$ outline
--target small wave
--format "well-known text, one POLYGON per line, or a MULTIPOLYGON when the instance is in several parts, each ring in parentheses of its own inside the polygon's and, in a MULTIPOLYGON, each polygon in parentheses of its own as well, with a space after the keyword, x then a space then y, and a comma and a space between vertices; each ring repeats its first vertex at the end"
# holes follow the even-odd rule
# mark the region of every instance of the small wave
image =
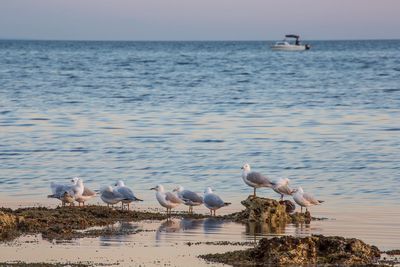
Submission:
POLYGON ((32 118, 29 120, 38 121, 46 121, 50 120, 47 118, 43 118, 40 117, 36 118, 32 118))
POLYGON ((195 140, 195 142, 204 143, 221 143, 225 142, 224 140, 216 139, 202 139, 198 140, 195 140))
POLYGON ((394 88, 392 89, 384 89, 381 91, 389 93, 396 92, 400 91, 400 88, 396 88, 398 89, 394 88))
POLYGON ((400 131, 400 128, 386 128, 388 129, 383 129, 386 131, 400 131))

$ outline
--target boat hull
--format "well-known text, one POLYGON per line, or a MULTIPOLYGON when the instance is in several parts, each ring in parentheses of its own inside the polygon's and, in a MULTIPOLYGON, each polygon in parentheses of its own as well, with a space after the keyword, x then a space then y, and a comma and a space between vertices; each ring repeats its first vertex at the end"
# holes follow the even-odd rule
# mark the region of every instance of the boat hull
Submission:
POLYGON ((275 45, 271 46, 271 49, 275 51, 301 51, 308 50, 307 46, 305 45, 275 45))

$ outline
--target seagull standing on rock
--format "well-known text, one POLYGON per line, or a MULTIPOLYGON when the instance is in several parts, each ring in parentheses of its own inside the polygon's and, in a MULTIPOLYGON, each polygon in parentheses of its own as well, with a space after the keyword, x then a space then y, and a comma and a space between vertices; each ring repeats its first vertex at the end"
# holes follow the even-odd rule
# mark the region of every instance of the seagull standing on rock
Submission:
POLYGON ((254 188, 253 198, 254 197, 256 197, 256 188, 265 187, 273 188, 272 187, 276 184, 272 182, 267 177, 258 172, 252 172, 249 163, 245 163, 241 169, 243 170, 242 173, 242 177, 245 183, 250 186, 254 188))
POLYGON ((124 198, 121 194, 114 190, 112 186, 107 186, 100 189, 100 198, 106 203, 109 208, 110 204, 112 206, 123 200, 124 198))
POLYGON ((284 195, 292 195, 294 191, 294 190, 289 187, 289 182, 291 181, 287 178, 280 178, 272 187, 272 189, 276 192, 281 195, 281 202, 283 199, 284 195))
MULTIPOLYGON (((83 206, 85 206, 85 202, 90 199, 96 196, 96 192, 90 189, 85 186, 84 185, 84 189, 82 194, 80 195, 75 196, 75 201, 79 202, 78 203, 78 206, 82 205, 81 204, 81 202, 83 206)), ((71 180, 71 183, 72 181, 73 185, 75 185, 79 182, 77 181, 81 178, 76 177, 71 180)))
POLYGON ((157 186, 150 189, 151 190, 155 190, 156 192, 156 197, 160 205, 166 208, 167 210, 167 215, 171 215, 171 210, 179 205, 184 202, 180 199, 180 198, 171 192, 165 192, 164 187, 161 185, 157 185, 157 186))
POLYGON ((49 198, 54 198, 58 199, 62 202, 62 206, 63 208, 66 204, 70 204, 70 206, 73 206, 74 204, 74 197, 72 196, 68 193, 72 186, 71 184, 60 184, 52 182, 50 184, 51 191, 52 189, 52 194, 47 196, 49 198))
POLYGON ((296 203, 301 206, 301 214, 302 212, 302 208, 305 207, 306 207, 306 212, 308 212, 307 208, 310 206, 317 205, 318 205, 324 202, 325 201, 319 200, 318 200, 313 196, 311 194, 305 193, 304 192, 302 188, 303 187, 298 187, 298 188, 294 190, 293 198, 296 203))
POLYGON ((214 215, 215 217, 216 213, 216 210, 222 207, 224 207, 229 205, 232 203, 225 202, 217 195, 214 193, 210 187, 208 187, 205 189, 204 196, 204 205, 209 209, 210 209, 211 216, 214 215))
POLYGON ((135 197, 135 196, 130 188, 126 187, 123 181, 119 180, 115 185, 114 191, 118 192, 123 198, 121 201, 121 207, 123 211, 124 209, 124 204, 128 205, 127 206, 127 210, 129 211, 130 203, 134 201, 144 201, 135 197))
POLYGON ((190 214, 193 213, 193 206, 198 206, 202 204, 203 204, 203 197, 194 192, 189 190, 185 190, 181 185, 178 185, 173 191, 173 192, 177 192, 178 197, 183 201, 185 205, 189 206, 189 212, 190 214))

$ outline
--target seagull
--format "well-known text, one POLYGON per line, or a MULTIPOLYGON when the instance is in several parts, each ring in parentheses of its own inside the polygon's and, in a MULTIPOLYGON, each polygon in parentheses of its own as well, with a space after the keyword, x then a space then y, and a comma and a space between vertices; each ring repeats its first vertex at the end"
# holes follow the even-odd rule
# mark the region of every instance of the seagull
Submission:
POLYGON ((71 185, 63 184, 59 184, 52 182, 50 184, 51 191, 52 189, 52 194, 47 196, 49 198, 54 198, 59 199, 62 203, 63 208, 66 204, 70 204, 70 206, 73 206, 74 204, 74 197, 72 196, 68 193, 71 188, 71 185))
POLYGON ((180 198, 171 192, 166 192, 164 191, 164 187, 161 185, 157 185, 157 186, 150 189, 150 190, 154 190, 158 192, 156 192, 156 197, 160 205, 166 208, 167 210, 167 214, 171 214, 171 210, 179 205, 184 202, 180 199, 180 198))
POLYGON ((84 185, 82 179, 81 179, 77 177, 71 179, 72 184, 73 183, 68 191, 68 194, 75 198, 75 200, 83 195, 84 189, 84 185))
POLYGON ((193 206, 198 206, 202 204, 203 204, 203 197, 194 192, 189 190, 185 190, 181 185, 178 185, 173 191, 173 192, 177 192, 178 197, 183 201, 185 205, 189 206, 189 213, 193 213, 193 206))
POLYGON ((291 181, 287 178, 280 178, 272 187, 272 189, 276 192, 281 195, 281 202, 283 199, 284 195, 292 195, 294 190, 289 187, 289 182, 291 181))
POLYGON ((112 186, 105 186, 107 187, 103 187, 100 191, 101 194, 100 197, 107 205, 109 208, 109 205, 114 206, 112 205, 116 204, 124 199, 124 198, 121 194, 114 190, 112 186))
MULTIPOLYGON (((81 204, 81 202, 83 206, 85 206, 85 202, 90 199, 96 196, 96 192, 90 189, 85 186, 84 185, 84 189, 82 195, 76 196, 75 197, 75 201, 79 202, 78 203, 78 206, 82 205, 81 204)), ((79 179, 80 178, 76 177, 71 180, 71 182, 74 184, 72 185, 76 185, 79 179)))
POLYGON ((243 169, 242 176, 243 179, 246 184, 254 188, 254 192, 253 197, 256 197, 256 188, 265 187, 269 187, 269 188, 273 187, 275 183, 271 182, 268 178, 260 173, 256 172, 251 172, 250 165, 246 163, 241 169, 243 169))
POLYGON ((214 211, 214 217, 216 214, 216 210, 222 207, 230 205, 232 203, 225 202, 217 195, 214 193, 210 187, 208 187, 205 189, 204 196, 204 205, 209 209, 212 217, 214 211))
POLYGON ((324 202, 325 201, 319 200, 316 199, 316 198, 309 194, 304 192, 301 186, 296 189, 292 191, 294 192, 293 197, 293 198, 296 203, 301 206, 301 213, 303 207, 306 207, 306 212, 308 212, 307 207, 315 205, 318 205, 324 202))
POLYGON ((124 182, 120 180, 115 184, 114 192, 115 191, 123 196, 124 198, 121 202, 121 207, 123 211, 124 209, 124 204, 127 204, 127 209, 129 212, 130 203, 134 201, 143 201, 143 200, 136 198, 131 189, 125 186, 124 182))

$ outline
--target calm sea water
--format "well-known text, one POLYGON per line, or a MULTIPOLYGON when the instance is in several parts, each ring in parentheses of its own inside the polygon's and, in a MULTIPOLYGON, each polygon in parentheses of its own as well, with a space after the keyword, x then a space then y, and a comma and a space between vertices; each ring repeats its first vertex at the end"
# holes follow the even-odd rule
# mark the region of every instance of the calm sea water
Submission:
MULTIPOLYGON (((20 198, 42 199, 49 191, 49 181, 63 181, 74 176, 79 176, 94 189, 109 184, 118 179, 122 179, 151 204, 157 205, 149 188, 161 182, 171 189, 176 183, 200 192, 210 185, 228 201, 244 199, 252 190, 242 182, 240 167, 247 161, 256 170, 268 175, 273 179, 289 176, 294 187, 300 186, 327 202, 317 210, 365 207, 375 209, 382 207, 398 207, 400 188, 400 41, 315 41, 311 51, 290 53, 270 51, 269 42, 75 42, 53 41, 0 41, 0 195, 4 202, 20 198)), ((277 197, 272 191, 260 190, 261 195, 277 197)))

